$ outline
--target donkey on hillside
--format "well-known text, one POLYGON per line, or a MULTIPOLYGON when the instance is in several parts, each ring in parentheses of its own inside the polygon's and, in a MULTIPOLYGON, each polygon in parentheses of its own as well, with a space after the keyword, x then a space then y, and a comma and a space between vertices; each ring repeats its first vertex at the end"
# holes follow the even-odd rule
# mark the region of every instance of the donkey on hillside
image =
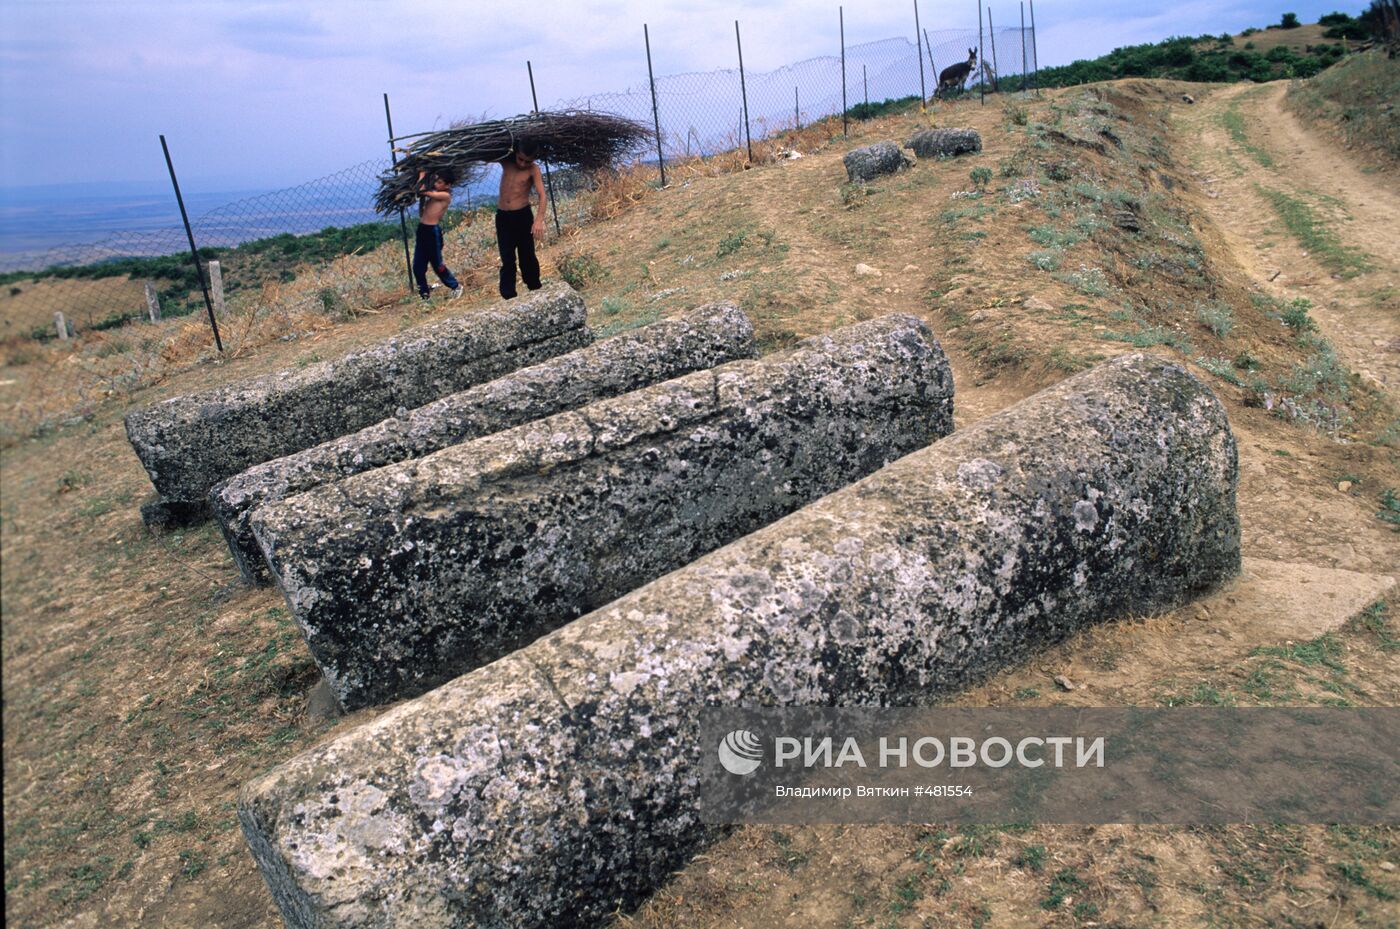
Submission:
POLYGON ((954 88, 961 90, 968 77, 972 72, 976 63, 978 54, 976 49, 969 48, 969 56, 966 62, 956 64, 945 69, 939 74, 939 82, 934 97, 942 96, 946 97, 954 88))

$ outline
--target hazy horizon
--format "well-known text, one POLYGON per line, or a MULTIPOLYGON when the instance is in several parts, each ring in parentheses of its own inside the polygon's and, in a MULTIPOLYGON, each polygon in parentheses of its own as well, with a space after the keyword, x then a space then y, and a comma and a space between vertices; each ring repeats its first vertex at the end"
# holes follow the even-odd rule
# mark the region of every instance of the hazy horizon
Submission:
MULTIPOLYGON (((439 0, 381 3, 360 0, 248 3, 225 0, 172 4, 140 0, 117 5, 81 0, 9 0, 0 6, 0 196, 55 187, 71 193, 87 185, 145 193, 169 189, 157 135, 165 133, 186 192, 278 190, 386 154, 382 93, 389 92, 398 134, 443 127, 455 119, 514 115, 531 107, 525 62, 532 61, 542 108, 564 100, 646 86, 642 23, 648 22, 657 76, 735 68, 734 18, 742 22, 745 65, 754 74, 839 51, 836 3, 776 0, 755 5, 696 0, 657 6, 637 0, 616 0, 587 8, 556 2, 480 9, 469 17, 439 0)), ((1120 46, 1184 35, 1219 34, 1278 22, 1285 8, 1307 23, 1335 9, 1358 13, 1365 3, 1301 2, 1281 6, 1250 0, 1220 3, 1191 0, 1166 11, 1120 0, 1085 8, 1068 0, 1035 2, 1041 67, 1097 56, 1120 46)), ((913 4, 846 3, 844 7, 847 46, 895 36, 914 40, 913 4)), ((976 29, 976 6, 925 3, 918 5, 924 30, 976 29)), ((998 30, 1016 26, 1019 5, 991 3, 998 30)))

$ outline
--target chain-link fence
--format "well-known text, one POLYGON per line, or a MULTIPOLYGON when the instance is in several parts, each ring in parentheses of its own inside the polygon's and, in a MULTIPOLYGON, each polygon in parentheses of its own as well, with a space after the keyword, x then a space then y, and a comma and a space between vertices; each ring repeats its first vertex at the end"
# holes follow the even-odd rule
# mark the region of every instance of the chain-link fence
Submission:
MULTIPOLYGON (((61 338, 54 314, 62 313, 69 333, 120 326, 128 319, 183 315, 203 306, 199 282, 190 260, 187 235, 180 224, 158 228, 117 232, 94 241, 57 246, 50 249, 0 255, 0 316, 4 321, 3 337, 61 338)), ((370 206, 380 172, 389 164, 387 158, 363 162, 330 175, 289 188, 231 202, 190 220, 202 258, 218 260, 231 247, 263 240, 263 247, 250 249, 244 263, 258 264, 257 255, 297 258, 304 251, 309 261, 324 257, 289 240, 332 227, 343 230, 361 224, 383 222, 370 206)), ((251 286, 259 276, 256 272, 226 282, 234 288, 251 286)), ((283 273, 268 261, 262 261, 269 273, 283 273)))
MULTIPOLYGON (((0 433, 10 439, 103 397, 144 383, 161 358, 190 360, 213 339, 192 320, 181 329, 170 323, 205 310, 200 278, 192 264, 184 228, 174 226, 115 233, 95 241, 0 256, 0 433), (49 378, 41 390, 33 368, 21 370, 38 359, 49 378)), ((844 99, 841 55, 819 56, 766 72, 732 69, 656 76, 654 101, 662 154, 668 163, 711 158, 828 118, 868 116, 884 101, 932 97, 939 86, 938 72, 968 60, 969 50, 982 47, 982 58, 953 92, 1024 91, 1027 73, 1036 69, 1031 29, 1005 28, 995 30, 923 30, 918 41, 896 38, 849 45, 844 50, 844 99)), ((260 339, 295 337, 291 316, 311 310, 342 314, 357 305, 383 305, 385 292, 400 295, 409 288, 403 250, 378 248, 402 235, 399 217, 380 217, 371 209, 379 175, 389 167, 388 157, 371 159, 298 186, 237 200, 190 219, 202 260, 219 262, 217 272, 204 265, 216 307, 236 306, 253 315, 286 317, 260 339)), ((642 69, 629 89, 579 96, 546 109, 578 108, 617 113, 651 127, 654 106, 648 72, 642 69)), ((495 245, 492 230, 469 215, 449 237, 448 262, 489 262, 495 245)), ((489 171, 458 203, 469 208, 490 198, 497 174, 489 171)), ((568 194, 572 172, 555 170, 555 193, 568 194)), ((586 214, 561 202, 560 217, 566 223, 583 221, 586 214)), ((654 143, 639 154, 643 163, 654 164, 658 155, 654 143)))
MULTIPOLYGON (((815 57, 763 73, 734 69, 656 76, 656 120, 660 123, 661 151, 668 160, 707 156, 744 146, 750 138, 757 139, 843 113, 842 60, 836 55, 815 57), (745 124, 745 96, 748 118, 745 124)), ((967 60, 968 50, 978 48, 979 34, 974 30, 925 31, 925 45, 902 37, 848 46, 845 51, 845 107, 920 96, 931 97, 938 86, 938 71, 967 60)), ((639 81, 626 91, 585 95, 561 102, 559 106, 617 113, 647 125, 653 125, 652 95, 644 74, 639 81)), ((989 31, 986 55, 990 66, 992 42, 1013 56, 1001 69, 1001 90, 1020 89, 1021 77, 1029 65, 1030 29, 989 31)), ((975 88, 982 72, 975 67, 965 85, 975 88)), ((995 77, 989 69, 986 79, 990 90, 995 77)))

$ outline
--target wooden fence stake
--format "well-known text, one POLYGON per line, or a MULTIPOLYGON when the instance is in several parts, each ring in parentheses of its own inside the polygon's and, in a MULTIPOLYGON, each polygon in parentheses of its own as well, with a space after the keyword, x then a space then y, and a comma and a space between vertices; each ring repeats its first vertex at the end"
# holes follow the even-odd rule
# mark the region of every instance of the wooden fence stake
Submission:
POLYGON ((161 320, 161 314, 158 295, 153 285, 149 281, 145 283, 145 295, 149 317, 152 322, 157 322, 161 320))
POLYGON ((211 293, 216 313, 219 318, 225 318, 226 314, 220 262, 212 259, 208 264, 211 293))

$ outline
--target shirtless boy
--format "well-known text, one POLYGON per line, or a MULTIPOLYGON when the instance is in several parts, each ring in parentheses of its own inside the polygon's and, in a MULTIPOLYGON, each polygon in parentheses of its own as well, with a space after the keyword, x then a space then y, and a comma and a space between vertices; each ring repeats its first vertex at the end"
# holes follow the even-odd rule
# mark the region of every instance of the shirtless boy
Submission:
POLYGON ((444 171, 427 177, 424 172, 419 172, 419 217, 412 266, 421 299, 427 301, 431 295, 426 275, 427 267, 431 264, 437 276, 451 291, 451 299, 461 296, 463 289, 445 264, 442 256, 443 242, 440 223, 451 202, 451 190, 454 177, 444 171))
POLYGON ((520 276, 530 290, 540 289, 540 267, 534 251, 534 238, 544 235, 543 207, 545 192, 540 169, 535 163, 535 152, 524 145, 517 145, 516 149, 501 161, 502 174, 495 222, 501 259, 500 292, 503 298, 510 299, 516 297, 516 257, 518 252, 520 276), (533 186, 541 206, 541 217, 534 218, 530 204, 530 191, 533 186))

